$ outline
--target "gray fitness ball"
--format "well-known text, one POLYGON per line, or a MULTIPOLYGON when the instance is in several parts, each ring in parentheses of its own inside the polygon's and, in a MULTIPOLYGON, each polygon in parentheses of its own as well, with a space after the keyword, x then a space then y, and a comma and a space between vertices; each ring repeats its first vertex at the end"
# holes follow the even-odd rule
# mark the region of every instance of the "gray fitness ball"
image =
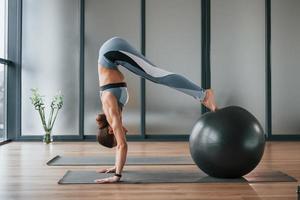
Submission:
POLYGON ((253 170, 258 164, 263 156, 265 144, 265 135, 262 127, 256 118, 249 112, 243 108, 236 106, 230 106, 218 110, 214 112, 210 112, 203 115, 195 125, 191 133, 189 142, 191 155, 198 167, 210 176, 221 178, 235 178, 243 176, 253 170))

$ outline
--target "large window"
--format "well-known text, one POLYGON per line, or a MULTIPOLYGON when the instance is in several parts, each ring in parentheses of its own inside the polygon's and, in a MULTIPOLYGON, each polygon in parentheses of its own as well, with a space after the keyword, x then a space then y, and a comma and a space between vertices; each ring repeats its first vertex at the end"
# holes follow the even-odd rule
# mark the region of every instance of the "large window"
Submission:
MULTIPOLYGON (((113 36, 119 36, 129 41, 136 49, 140 50, 140 0, 111 0, 107 1, 91 0, 85 0, 85 79, 85 91, 84 96, 85 100, 84 127, 84 135, 95 135, 97 130, 95 119, 96 114, 102 112, 101 104, 99 94, 99 89, 97 67, 98 52, 100 47, 103 42, 113 36)), ((130 100, 123 111, 123 122, 129 131, 128 135, 136 135, 140 134, 140 78, 134 75, 127 70, 120 67, 120 69, 126 78, 127 83, 130 96, 130 100)))
POLYGON ((247 109, 257 117, 263 125, 265 121, 265 59, 264 55, 265 49, 265 25, 264 0, 254 0, 250 1, 244 0, 211 0, 211 84, 216 93, 217 104, 221 107, 231 105, 238 105, 247 109))
POLYGON ((272 134, 277 135, 300 135, 300 109, 299 102, 300 94, 299 89, 300 81, 299 77, 300 71, 299 59, 300 51, 300 39, 299 41, 300 27, 299 15, 300 11, 300 0, 289 0, 283 1, 277 0, 273 0, 271 6, 272 45, 271 54, 272 60, 272 70, 271 68, 272 76, 272 134))
MULTIPOLYGON (((156 65, 166 70, 183 75, 200 86, 201 78, 201 69, 200 65, 201 61, 201 6, 199 0, 190 0, 186 1, 178 0, 152 0, 146 2, 146 56, 156 65)), ((200 111, 200 102, 187 95, 166 87, 147 81, 146 84, 146 134, 151 135, 188 135, 194 124, 201 114, 200 111)))
MULTIPOLYGON (((38 138, 44 133, 39 117, 30 102, 31 88, 38 88, 46 97, 47 108, 52 96, 60 89, 64 95, 64 105, 59 114, 52 134, 68 136, 59 138, 93 138, 97 131, 95 120, 96 113, 102 112, 99 91, 97 68, 98 50, 103 42, 113 36, 119 36, 125 38, 138 50, 142 48, 148 59, 163 69, 184 75, 200 86, 201 80, 201 52, 207 53, 201 44, 201 34, 207 31, 201 29, 202 19, 206 14, 201 12, 201 0, 143 0, 28 0, 16 1, 0 0, 0 93, 0 141, 6 138, 6 113, 16 115, 15 121, 19 120, 19 104, 12 103, 9 109, 14 108, 16 112, 6 112, 6 104, 13 101, 6 101, 6 91, 17 96, 21 85, 21 136, 25 138, 38 138), (8 21, 14 21, 9 28, 10 56, 16 67, 10 67, 6 60, 7 14, 7 7, 12 17, 8 21), (10 90, 6 90, 6 69, 9 82, 10 90), (13 9, 22 18, 16 17, 9 9, 13 9), (17 2, 18 6, 8 6, 8 2, 17 2), (13 38, 11 33, 18 32, 13 38), (11 90, 16 84, 16 91, 11 90)), ((265 124, 267 115, 265 113, 266 87, 265 72, 266 62, 265 51, 269 49, 265 44, 268 39, 265 31, 268 21, 266 17, 265 0, 210 0, 210 31, 211 41, 210 52, 211 70, 211 86, 215 92, 218 106, 238 105, 246 108, 258 118, 261 124, 265 124)), ((298 75, 300 71, 298 59, 300 50, 299 36, 300 28, 298 17, 300 9, 299 0, 271 0, 272 4, 266 3, 267 9, 271 6, 271 33, 272 45, 271 49, 272 99, 272 130, 274 135, 299 135, 299 107, 296 102, 300 97, 295 87, 299 85, 298 75)), ((181 139, 181 135, 188 136, 196 120, 201 116, 200 103, 186 95, 166 87, 147 81, 144 89, 139 77, 120 67, 126 78, 130 95, 130 100, 123 113, 124 124, 128 128, 130 137, 141 135, 141 130, 146 130, 146 137, 153 138, 166 135, 181 139), (145 118, 146 124, 140 122, 145 118)), ((19 131, 19 123, 8 124, 8 131, 12 127, 19 131)), ((209 7, 204 6, 204 11, 209 7)))
MULTIPOLYGON (((6 139, 6 111, 6 65, 0 63, 0 142, 6 139)), ((6 53, 7 29, 7 0, 0 0, 0 58, 5 60, 7 51, 6 53)))
POLYGON ((53 129, 53 135, 79 135, 79 74, 80 52, 80 0, 53 0, 49 1, 31 0, 24 0, 22 4, 22 135, 43 135, 43 129, 38 114, 31 103, 29 98, 31 94, 30 88, 38 88, 45 97, 47 108, 49 108, 49 104, 53 95, 60 90, 64 96, 64 105, 59 113, 53 129))

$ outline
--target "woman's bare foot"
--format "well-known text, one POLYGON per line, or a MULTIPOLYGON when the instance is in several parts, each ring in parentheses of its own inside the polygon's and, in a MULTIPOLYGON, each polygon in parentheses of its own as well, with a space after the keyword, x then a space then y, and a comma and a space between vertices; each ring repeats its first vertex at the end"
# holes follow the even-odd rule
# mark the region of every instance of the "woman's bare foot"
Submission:
POLYGON ((208 108, 212 111, 216 111, 217 110, 217 106, 215 100, 214 94, 212 89, 207 89, 206 91, 206 95, 203 101, 202 100, 202 104, 208 108))

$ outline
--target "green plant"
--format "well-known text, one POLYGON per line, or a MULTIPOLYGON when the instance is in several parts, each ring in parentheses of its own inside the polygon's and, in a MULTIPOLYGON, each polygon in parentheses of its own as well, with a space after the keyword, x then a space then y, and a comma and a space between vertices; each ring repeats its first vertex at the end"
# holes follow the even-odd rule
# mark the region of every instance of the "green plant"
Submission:
POLYGON ((31 101, 34 106, 35 110, 36 110, 39 112, 40 118, 42 122, 43 127, 46 133, 51 133, 53 126, 57 116, 59 110, 62 108, 63 104, 63 96, 60 91, 53 97, 51 104, 51 109, 50 114, 48 118, 48 121, 46 122, 45 110, 45 106, 43 98, 45 96, 40 95, 40 94, 37 88, 33 88, 31 89, 32 93, 32 96, 30 97, 31 101))

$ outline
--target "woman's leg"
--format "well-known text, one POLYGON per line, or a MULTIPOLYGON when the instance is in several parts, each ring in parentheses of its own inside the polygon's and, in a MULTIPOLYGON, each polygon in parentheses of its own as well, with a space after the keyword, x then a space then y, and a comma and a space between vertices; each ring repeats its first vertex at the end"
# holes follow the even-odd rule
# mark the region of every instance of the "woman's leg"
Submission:
POLYGON ((206 91, 188 79, 181 75, 170 72, 159 68, 153 64, 146 58, 136 50, 126 41, 118 37, 114 37, 103 44, 99 52, 99 58, 98 62, 103 66, 116 67, 120 65, 131 71, 137 75, 153 82, 167 86, 182 92, 193 97, 198 100, 203 101, 205 97, 206 91))

